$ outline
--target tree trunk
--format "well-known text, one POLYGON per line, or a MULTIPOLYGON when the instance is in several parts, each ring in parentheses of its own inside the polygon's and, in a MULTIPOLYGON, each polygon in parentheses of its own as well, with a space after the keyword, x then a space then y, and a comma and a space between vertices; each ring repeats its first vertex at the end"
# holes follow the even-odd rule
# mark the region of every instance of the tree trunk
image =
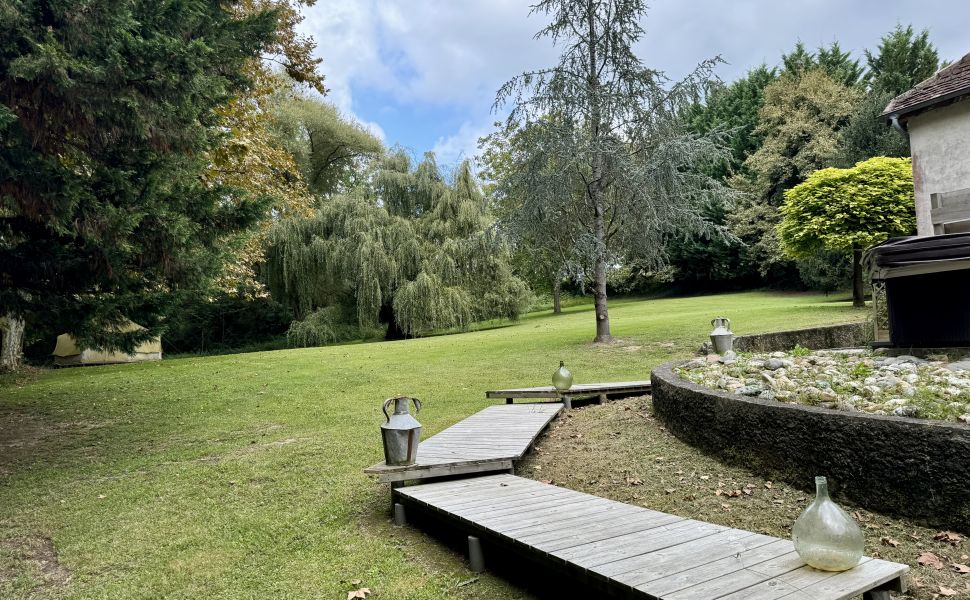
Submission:
MULTIPOLYGON (((596 252, 594 269, 596 329, 596 336, 593 342, 608 342, 612 340, 608 311, 606 282, 607 262, 606 226, 604 220, 604 192, 605 158, 601 150, 594 149, 592 157, 592 177, 586 188, 593 210, 593 231, 596 247, 596 252)), ((587 82, 589 88, 590 106, 589 139, 595 149, 600 136, 601 118, 601 107, 598 94, 600 87, 597 58, 597 34, 595 26, 593 2, 587 2, 588 49, 587 82)))
POLYGON ((865 296, 863 275, 862 262, 863 249, 853 248, 853 307, 865 307, 865 296))
POLYGON ((557 273, 554 279, 553 284, 553 313, 557 315, 562 313, 561 306, 561 279, 557 273))
POLYGON ((595 287, 594 292, 596 320, 596 336, 593 342, 612 342, 607 297, 607 254, 605 244, 605 235, 602 211, 597 206, 594 222, 594 232, 597 247, 594 271, 594 281, 595 287))
POLYGON ((20 368, 22 364, 25 321, 10 315, 0 322, 0 352, 0 370, 16 370, 20 368))

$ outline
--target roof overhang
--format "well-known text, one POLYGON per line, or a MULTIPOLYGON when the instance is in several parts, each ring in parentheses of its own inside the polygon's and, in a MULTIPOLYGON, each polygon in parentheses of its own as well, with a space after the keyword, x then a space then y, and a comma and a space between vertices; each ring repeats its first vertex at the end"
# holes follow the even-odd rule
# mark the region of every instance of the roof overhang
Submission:
POLYGON ((970 96, 970 87, 966 87, 948 93, 898 110, 892 110, 886 111, 880 115, 887 123, 891 124, 895 121, 905 126, 905 121, 910 118, 929 109, 951 104, 964 98, 970 96))

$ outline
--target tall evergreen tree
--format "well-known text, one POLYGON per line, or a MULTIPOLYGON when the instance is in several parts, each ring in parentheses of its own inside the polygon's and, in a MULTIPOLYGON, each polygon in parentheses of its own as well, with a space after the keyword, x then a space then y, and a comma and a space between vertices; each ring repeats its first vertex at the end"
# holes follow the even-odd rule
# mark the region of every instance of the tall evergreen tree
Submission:
POLYGON ((97 0, 85 3, 83 10, 71 1, 21 0, 0 10, 0 206, 0 303, 13 316, 62 323, 85 344, 126 348, 160 332, 166 312, 181 295, 196 293, 219 268, 227 242, 258 218, 260 203, 240 198, 234 189, 202 182, 205 151, 213 147, 221 135, 216 109, 250 85, 245 66, 274 43, 278 14, 272 10, 240 14, 235 3, 192 0, 172 3, 143 0, 97 0), (112 334, 114 328, 131 318, 147 328, 127 335, 112 334))
POLYGON ((860 82, 863 75, 863 69, 858 59, 852 59, 850 52, 843 52, 838 42, 834 41, 828 46, 821 46, 814 52, 808 51, 803 42, 798 41, 792 51, 782 56, 782 75, 797 78, 803 74, 815 70, 821 70, 834 81, 845 86, 855 86, 860 82))
POLYGON ((865 79, 872 89, 877 92, 895 95, 901 94, 935 73, 940 67, 938 52, 929 39, 929 33, 926 28, 916 34, 910 24, 904 28, 900 23, 894 30, 883 36, 876 53, 866 49, 865 54, 868 69, 865 79))
MULTIPOLYGON (((557 66, 521 75, 504 84, 497 94, 497 105, 512 104, 509 122, 534 125, 543 133, 542 156, 538 164, 557 166, 557 178, 578 182, 583 193, 558 199, 581 227, 582 237, 577 245, 586 247, 593 269, 596 328, 595 341, 611 340, 607 292, 607 274, 614 261, 634 258, 658 264, 666 259, 666 243, 671 237, 712 233, 714 228, 702 214, 715 198, 730 193, 719 182, 700 170, 728 157, 730 151, 711 136, 696 135, 685 130, 683 116, 709 85, 716 60, 704 62, 684 80, 671 85, 663 74, 645 67, 632 50, 644 33, 640 22, 647 9, 644 0, 541 0, 532 11, 552 18, 550 24, 537 34, 561 44, 565 48, 557 66)), ((528 202, 541 202, 549 197, 539 193, 525 197, 528 202)))

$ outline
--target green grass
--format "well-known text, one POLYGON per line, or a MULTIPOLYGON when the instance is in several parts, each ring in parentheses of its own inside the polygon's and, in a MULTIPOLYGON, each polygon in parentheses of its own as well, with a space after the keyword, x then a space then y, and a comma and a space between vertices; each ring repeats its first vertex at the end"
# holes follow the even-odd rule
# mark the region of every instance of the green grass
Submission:
POLYGON ((753 292, 689 298, 612 302, 613 331, 624 343, 610 346, 592 345, 593 317, 590 306, 570 306, 561 317, 545 312, 531 314, 515 324, 461 334, 405 341, 168 360, 158 363, 58 370, 0 384, 0 597, 21 596, 32 590, 41 597, 296 597, 343 598, 355 579, 383 598, 504 598, 523 595, 488 574, 472 585, 455 586, 471 576, 462 560, 415 531, 388 525, 389 491, 360 472, 382 456, 378 431, 381 400, 396 394, 417 395, 425 405, 420 417, 427 437, 487 405, 483 391, 505 385, 544 385, 561 358, 579 381, 644 379, 659 362, 691 354, 708 334, 712 316, 728 315, 739 334, 862 319, 845 301, 814 295, 753 292), (62 570, 54 574, 36 549, 49 537, 62 570))

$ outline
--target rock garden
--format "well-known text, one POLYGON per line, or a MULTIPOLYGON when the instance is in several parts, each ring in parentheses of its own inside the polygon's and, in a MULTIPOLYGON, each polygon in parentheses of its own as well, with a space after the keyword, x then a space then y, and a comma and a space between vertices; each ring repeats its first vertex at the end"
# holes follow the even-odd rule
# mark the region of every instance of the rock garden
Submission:
POLYGON ((889 356, 863 349, 812 351, 797 347, 789 352, 727 354, 723 357, 712 354, 692 360, 675 369, 681 377, 695 384, 744 396, 853 412, 940 420, 970 424, 970 360, 949 361, 946 356, 931 356, 925 359, 912 356, 889 356))

